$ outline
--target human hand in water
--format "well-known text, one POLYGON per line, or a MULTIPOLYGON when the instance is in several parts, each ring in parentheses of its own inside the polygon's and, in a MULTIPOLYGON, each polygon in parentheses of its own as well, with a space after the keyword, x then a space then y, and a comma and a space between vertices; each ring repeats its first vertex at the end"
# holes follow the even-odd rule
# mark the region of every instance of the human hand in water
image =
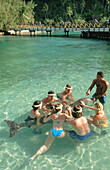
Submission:
POLYGON ((34 159, 34 157, 30 157, 29 160, 29 166, 31 166, 31 164, 34 159))
POLYGON ((97 99, 95 97, 91 99, 94 101, 97 99))
POLYGON ((94 118, 92 117, 94 116, 90 115, 91 118, 94 118))
POLYGON ((82 100, 81 102, 80 100, 81 106, 85 106, 85 104, 82 100))
POLYGON ((87 96, 90 94, 90 90, 89 89, 86 93, 86 97, 87 96))
POLYGON ((30 157, 29 160, 32 161, 34 160, 34 157, 30 157))

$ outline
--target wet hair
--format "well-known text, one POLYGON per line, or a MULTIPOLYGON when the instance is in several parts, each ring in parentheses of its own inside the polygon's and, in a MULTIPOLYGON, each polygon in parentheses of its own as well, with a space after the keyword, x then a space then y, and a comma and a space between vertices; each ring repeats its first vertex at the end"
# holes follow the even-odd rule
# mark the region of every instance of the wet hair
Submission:
POLYGON ((41 103, 42 102, 38 100, 36 101, 32 104, 32 108, 35 110, 36 110, 40 107, 38 106, 39 107, 34 107, 34 105, 40 105, 41 103))
POLYGON ((55 94, 54 91, 49 91, 48 94, 55 94))
POLYGON ((67 88, 71 88, 73 87, 69 84, 68 84, 64 87, 67 88))
POLYGON ((103 78, 104 77, 104 73, 102 71, 98 71, 100 72, 97 72, 97 75, 101 76, 103 78))
POLYGON ((57 112, 61 110, 62 108, 62 104, 58 103, 54 105, 53 110, 53 111, 57 112))
POLYGON ((82 115, 82 107, 78 105, 77 105, 73 108, 72 112, 72 116, 75 118, 80 118, 82 115))
POLYGON ((98 111, 102 111, 103 110, 103 106, 100 102, 96 102, 95 101, 94 106, 98 111))

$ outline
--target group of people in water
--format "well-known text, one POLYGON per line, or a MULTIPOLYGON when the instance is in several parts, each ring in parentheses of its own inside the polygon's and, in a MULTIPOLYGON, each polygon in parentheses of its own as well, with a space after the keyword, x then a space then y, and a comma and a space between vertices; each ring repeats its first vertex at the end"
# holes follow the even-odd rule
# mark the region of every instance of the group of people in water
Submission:
POLYGON ((104 79, 104 74, 102 71, 98 71, 96 79, 94 79, 91 85, 88 89, 86 93, 86 96, 88 96, 95 85, 96 85, 96 91, 94 95, 93 93, 92 99, 94 102, 93 107, 91 106, 86 105, 84 101, 82 100, 79 105, 74 105, 74 107, 72 107, 72 103, 73 105, 75 101, 75 99, 72 94, 72 87, 69 83, 65 86, 65 90, 61 93, 57 94, 57 97, 54 96, 56 95, 53 90, 48 92, 48 96, 43 99, 41 100, 43 101, 35 101, 32 105, 32 109, 26 121, 29 120, 36 120, 37 128, 37 130, 40 130, 41 126, 45 123, 51 120, 53 121, 53 126, 49 133, 44 145, 37 151, 35 155, 31 157, 31 161, 37 156, 47 151, 57 136, 57 138, 60 138, 66 136, 73 141, 77 139, 79 140, 83 140, 90 136, 92 132, 94 125, 102 130, 107 127, 108 127, 108 123, 106 115, 103 108, 105 103, 106 103, 106 95, 109 85, 108 81, 104 79), (83 107, 86 107, 90 109, 95 110, 95 114, 94 116, 90 115, 90 117, 86 118, 83 114, 83 107), (64 129, 64 123, 70 124, 73 130, 68 130, 64 129), (42 109, 43 115, 42 115, 39 110, 42 109), (99 102, 96 102, 97 99, 99 99, 99 102))

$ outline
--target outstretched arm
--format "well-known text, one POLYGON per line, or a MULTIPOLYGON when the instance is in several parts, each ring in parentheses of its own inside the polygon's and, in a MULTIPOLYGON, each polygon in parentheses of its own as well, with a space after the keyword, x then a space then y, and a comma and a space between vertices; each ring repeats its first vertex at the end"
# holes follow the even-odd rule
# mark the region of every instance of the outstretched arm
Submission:
POLYGON ((72 90, 70 93, 70 97, 69 95, 68 98, 71 102, 71 100, 74 101, 75 99, 72 94, 72 90))
POLYGON ((81 101, 81 106, 86 107, 93 110, 98 110, 96 108, 86 105, 85 105, 83 101, 81 101))
POLYGON ((50 116, 46 115, 43 120, 43 122, 47 122, 52 119, 51 114, 50 116))
POLYGON ((65 105, 70 104, 64 100, 63 101, 63 97, 62 100, 57 99, 57 102, 62 103, 65 107, 65 105))
POLYGON ((68 105, 67 110, 69 114, 67 114, 65 113, 66 118, 68 119, 72 119, 73 118, 72 114, 72 110, 71 112, 72 108, 69 106, 68 105))
POLYGON ((90 92, 94 86, 95 85, 95 81, 94 79, 91 85, 88 89, 86 93, 86 96, 90 94, 90 92))
POLYGON ((47 109, 46 106, 46 104, 42 102, 43 103, 42 106, 42 110, 44 115, 46 116, 47 113, 53 111, 51 109, 47 109))

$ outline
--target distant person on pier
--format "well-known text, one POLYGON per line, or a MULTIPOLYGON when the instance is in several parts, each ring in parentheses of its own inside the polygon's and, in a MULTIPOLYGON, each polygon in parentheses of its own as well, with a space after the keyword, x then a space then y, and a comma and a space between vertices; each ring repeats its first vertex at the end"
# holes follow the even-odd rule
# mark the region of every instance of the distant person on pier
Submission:
POLYGON ((106 19, 106 25, 108 29, 109 26, 109 19, 106 19))
POLYGON ((42 25, 40 20, 39 23, 39 27, 43 26, 42 25))
POLYGON ((105 102, 106 104, 106 95, 109 85, 108 81, 103 78, 104 77, 104 73, 102 71, 98 71, 100 72, 97 72, 97 76, 96 79, 94 79, 91 85, 87 91, 86 94, 86 96, 90 94, 90 92, 96 84, 96 90, 95 95, 94 93, 92 97, 93 99, 94 100, 100 99, 98 100, 104 105, 105 102))

